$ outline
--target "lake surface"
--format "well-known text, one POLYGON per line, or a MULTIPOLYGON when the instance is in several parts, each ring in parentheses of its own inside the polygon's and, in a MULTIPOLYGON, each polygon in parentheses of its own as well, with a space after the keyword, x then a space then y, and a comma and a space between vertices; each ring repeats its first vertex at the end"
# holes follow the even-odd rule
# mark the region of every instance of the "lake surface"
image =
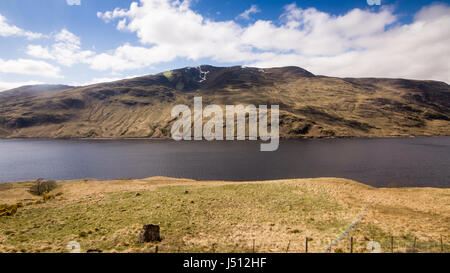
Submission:
POLYGON ((190 178, 202 180, 263 180, 287 178, 338 177, 353 179, 377 187, 387 186, 392 183, 402 186, 416 187, 414 186, 450 187, 450 137, 434 137, 430 138, 364 139, 328 139, 281 141, 278 152, 259 152, 260 142, 208 142, 204 141, 180 142, 157 140, 26 140, 20 139, 0 140, 0 182, 34 180, 39 178, 63 180, 89 178, 106 179, 129 178, 143 178, 153 176, 164 176, 190 178))

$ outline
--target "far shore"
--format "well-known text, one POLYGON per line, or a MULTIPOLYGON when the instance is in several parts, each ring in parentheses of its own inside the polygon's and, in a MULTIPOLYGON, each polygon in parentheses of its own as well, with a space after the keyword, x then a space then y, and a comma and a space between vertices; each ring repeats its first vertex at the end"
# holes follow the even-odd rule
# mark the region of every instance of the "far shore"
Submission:
MULTIPOLYGON (((281 141, 291 140, 326 139, 392 139, 399 138, 397 139, 414 138, 422 138, 445 137, 450 137, 450 135, 392 135, 390 136, 315 136, 293 137, 288 138, 284 137, 280 137, 281 141)), ((95 138, 61 137, 52 138, 50 137, 0 137, 0 140, 12 140, 16 139, 21 140, 76 140, 156 140, 160 141, 164 140, 171 141, 176 141, 169 137, 165 138, 157 138, 135 137, 137 138, 129 137, 101 137, 95 138)), ((245 141, 254 142, 254 141, 246 139, 245 141)), ((211 142, 222 141, 220 140, 215 140, 211 142)), ((212 141, 202 140, 201 141, 210 142, 212 141)), ((258 140, 259 143, 264 141, 258 140)), ((236 138, 235 141, 239 141, 236 138)))

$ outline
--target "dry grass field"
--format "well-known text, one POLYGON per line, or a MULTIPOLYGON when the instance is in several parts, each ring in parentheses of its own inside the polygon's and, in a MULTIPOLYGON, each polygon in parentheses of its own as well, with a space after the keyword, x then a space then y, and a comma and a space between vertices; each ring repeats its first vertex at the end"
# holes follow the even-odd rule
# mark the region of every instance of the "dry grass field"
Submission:
POLYGON ((368 252, 365 247, 369 241, 379 241, 383 251, 390 252, 391 236, 394 236, 394 251, 403 252, 415 251, 430 252, 450 251, 450 189, 420 188, 374 188, 349 180, 334 178, 327 178, 250 182, 199 181, 158 177, 139 180, 94 181, 90 180, 58 182, 58 186, 52 193, 63 193, 59 197, 41 204, 30 204, 41 198, 28 193, 31 182, 0 184, 0 203, 24 202, 25 207, 19 209, 16 215, 0 217, 0 252, 67 252, 66 246, 69 241, 79 241, 83 252, 93 249, 105 252, 154 252, 156 245, 161 252, 305 252, 305 237, 311 238, 309 245, 309 252, 322 252, 358 218, 364 208, 368 207, 355 227, 338 243, 332 248, 331 252, 349 252, 349 235, 354 238, 354 252, 368 252), (160 224, 163 240, 158 243, 135 244, 137 234, 144 224, 160 224), (441 235, 444 242, 440 246, 441 235))

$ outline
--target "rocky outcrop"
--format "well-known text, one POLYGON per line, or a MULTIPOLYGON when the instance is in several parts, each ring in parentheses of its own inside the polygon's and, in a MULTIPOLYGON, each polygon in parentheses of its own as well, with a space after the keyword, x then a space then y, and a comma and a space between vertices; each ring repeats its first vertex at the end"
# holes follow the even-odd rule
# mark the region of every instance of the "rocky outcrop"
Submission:
POLYGON ((136 241, 137 244, 140 244, 148 242, 157 242, 161 241, 160 231, 160 227, 157 225, 148 224, 143 226, 143 230, 139 231, 138 237, 136 241))

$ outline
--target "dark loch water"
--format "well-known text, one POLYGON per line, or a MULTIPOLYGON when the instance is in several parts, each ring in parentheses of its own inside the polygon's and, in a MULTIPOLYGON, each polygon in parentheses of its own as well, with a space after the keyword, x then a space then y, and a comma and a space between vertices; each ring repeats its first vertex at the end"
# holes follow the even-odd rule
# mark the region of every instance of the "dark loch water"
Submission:
POLYGON ((402 186, 413 186, 450 187, 450 137, 434 137, 428 138, 375 139, 334 139, 282 141, 277 152, 259 152, 259 142, 185 142, 141 140, 0 140, 0 182, 32 180, 39 178, 64 180, 87 178, 109 179, 120 178, 143 178, 153 176, 165 176, 190 178, 202 180, 262 180, 288 178, 339 177, 353 179, 377 187, 387 186, 392 183, 402 186))

